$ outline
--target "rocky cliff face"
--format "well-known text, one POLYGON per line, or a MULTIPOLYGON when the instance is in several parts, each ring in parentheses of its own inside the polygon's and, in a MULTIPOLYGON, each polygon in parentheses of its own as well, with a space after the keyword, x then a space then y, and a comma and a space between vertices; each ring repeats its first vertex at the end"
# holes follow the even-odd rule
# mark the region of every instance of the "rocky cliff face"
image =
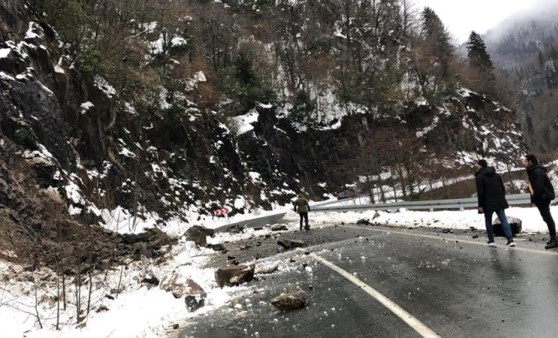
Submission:
POLYGON ((522 136, 513 123, 511 113, 483 96, 467 92, 448 99, 443 107, 412 104, 397 118, 364 112, 346 114, 330 124, 304 128, 279 112, 278 107, 260 106, 253 111, 258 117, 251 131, 237 135, 221 122, 218 106, 215 110, 198 107, 194 94, 186 93, 179 98, 162 95, 159 102, 140 108, 123 100, 105 80, 97 76, 84 76, 77 72, 52 28, 38 22, 20 1, 5 1, 0 6, 0 163, 0 205, 7 211, 3 213, 5 224, 25 224, 28 229, 39 229, 52 219, 52 210, 58 210, 55 215, 71 222, 94 224, 101 221, 101 210, 120 206, 139 218, 150 212, 162 222, 172 216, 190 220, 225 205, 231 206, 233 213, 244 213, 255 207, 272 208, 273 203, 284 204, 303 188, 314 199, 322 199, 326 193, 342 190, 342 185, 357 179, 340 169, 340 162, 357 157, 356 149, 375 134, 378 127, 390 127, 394 134, 386 137, 389 142, 397 142, 399 133, 413 133, 428 157, 447 156, 456 161, 459 152, 472 152, 511 161, 521 153, 522 136), (492 132, 486 128, 493 124, 492 132))
MULTIPOLYGON (((111 209, 119 205, 135 213, 156 212, 163 218, 174 216, 188 217, 190 212, 203 214, 225 204, 235 206, 235 212, 244 212, 246 204, 234 204, 235 199, 247 199, 251 205, 269 207, 272 202, 286 202, 289 194, 272 194, 273 187, 281 186, 297 190, 291 163, 300 163, 291 157, 287 148, 269 157, 261 155, 262 139, 239 138, 238 143, 212 112, 203 112, 192 102, 188 101, 181 110, 165 107, 150 107, 140 115, 131 106, 119 99, 111 86, 99 77, 87 78, 76 72, 52 29, 33 21, 32 16, 20 2, 5 2, 0 7, 0 13, 3 24, 0 28, 0 123, 3 174, 2 179, 1 204, 10 208, 17 204, 26 204, 25 193, 18 197, 14 192, 18 176, 33 173, 29 180, 42 189, 49 189, 61 195, 73 216, 84 223, 98 222, 99 209, 111 209), (263 179, 252 181, 246 174, 252 170, 260 172, 263 179)), ((266 114, 262 114, 261 128, 272 129, 273 120, 265 120, 266 114)))

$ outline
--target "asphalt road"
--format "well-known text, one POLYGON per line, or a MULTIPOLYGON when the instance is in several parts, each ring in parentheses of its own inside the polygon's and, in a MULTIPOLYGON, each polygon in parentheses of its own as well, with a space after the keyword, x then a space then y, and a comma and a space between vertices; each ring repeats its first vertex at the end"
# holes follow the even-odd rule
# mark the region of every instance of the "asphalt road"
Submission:
MULTIPOLYGON (((544 251, 543 235, 517 238, 517 248, 506 248, 504 238, 497 238, 498 248, 486 247, 484 233, 474 240, 471 232, 448 234, 427 230, 346 225, 313 230, 309 232, 282 233, 280 238, 305 239, 309 246, 300 250, 277 253, 276 238, 256 239, 260 244, 250 249, 228 251, 228 255, 235 254, 240 262, 251 260, 256 250, 262 261, 281 262, 281 269, 273 274, 261 276, 249 284, 249 290, 229 305, 207 314, 189 319, 179 337, 414 337, 438 335, 444 337, 558 337, 558 251, 544 251), (269 300, 283 292, 299 287, 309 294, 309 305, 304 309, 282 313, 269 304, 269 300)), ((224 257, 214 261, 215 265, 223 264, 224 257)))

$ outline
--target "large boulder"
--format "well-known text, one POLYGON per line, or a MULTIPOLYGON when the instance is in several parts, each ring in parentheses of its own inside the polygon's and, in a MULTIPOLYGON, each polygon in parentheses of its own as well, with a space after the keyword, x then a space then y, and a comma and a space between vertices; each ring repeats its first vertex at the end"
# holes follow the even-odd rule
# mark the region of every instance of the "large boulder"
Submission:
MULTIPOLYGON (((208 296, 201 286, 192 280, 187 278, 186 282, 185 295, 185 301, 186 307, 189 312, 193 312, 197 310, 205 305, 205 300, 208 296)), ((176 298, 177 295, 174 292, 173 294, 176 298)))
POLYGON ((224 286, 234 286, 239 285, 243 283, 252 281, 254 277, 255 265, 251 264, 252 265, 229 265, 220 268, 216 270, 215 275, 217 283, 221 288, 224 286))
POLYGON ((271 304, 277 308, 282 311, 288 311, 298 309, 303 307, 307 305, 307 294, 303 291, 299 289, 285 293, 283 293, 276 297, 271 300, 271 304))
POLYGON ((193 280, 188 278, 185 281, 177 272, 173 271, 170 275, 165 276, 161 282, 160 287, 164 290, 172 293, 173 296, 177 299, 185 297, 185 304, 188 311, 193 312, 204 306, 207 295, 203 288, 193 280))
POLYGON ((210 237, 214 236, 214 230, 197 225, 191 227, 186 231, 185 235, 187 239, 187 240, 194 241, 198 246, 203 247, 207 246, 207 236, 211 236, 210 237))
MULTIPOLYGON (((507 218, 511 228, 512 234, 515 235, 519 234, 522 230, 522 221, 516 217, 512 217, 508 216, 507 218)), ((493 228, 495 237, 496 236, 500 236, 504 237, 505 235, 500 221, 497 217, 493 222, 493 228)))

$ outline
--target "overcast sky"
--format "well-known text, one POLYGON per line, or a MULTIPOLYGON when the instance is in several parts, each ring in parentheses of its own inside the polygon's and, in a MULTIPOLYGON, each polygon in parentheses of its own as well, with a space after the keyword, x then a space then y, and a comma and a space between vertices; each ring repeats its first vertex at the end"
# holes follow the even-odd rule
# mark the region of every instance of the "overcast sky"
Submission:
POLYGON ((537 3, 546 0, 469 0, 465 1, 445 0, 413 0, 417 7, 421 12, 423 7, 427 6, 433 9, 457 42, 462 43, 466 41, 471 31, 473 30, 480 34, 484 34, 489 29, 495 26, 506 18, 517 12, 533 7, 537 3))

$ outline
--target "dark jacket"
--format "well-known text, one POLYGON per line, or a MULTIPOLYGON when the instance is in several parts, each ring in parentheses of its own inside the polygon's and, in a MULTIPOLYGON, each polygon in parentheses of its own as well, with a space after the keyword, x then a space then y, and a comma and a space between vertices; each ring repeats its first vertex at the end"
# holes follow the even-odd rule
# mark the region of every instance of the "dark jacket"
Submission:
POLYGON ((549 179, 546 173, 547 169, 539 164, 535 164, 526 169, 529 179, 531 198, 531 202, 534 203, 550 200, 553 200, 555 197, 554 188, 549 179))
POLYGON ((494 211, 508 208, 509 206, 505 198, 505 190, 502 178, 498 175, 493 167, 484 167, 475 173, 478 199, 478 206, 483 208, 484 212, 492 212, 494 211))

